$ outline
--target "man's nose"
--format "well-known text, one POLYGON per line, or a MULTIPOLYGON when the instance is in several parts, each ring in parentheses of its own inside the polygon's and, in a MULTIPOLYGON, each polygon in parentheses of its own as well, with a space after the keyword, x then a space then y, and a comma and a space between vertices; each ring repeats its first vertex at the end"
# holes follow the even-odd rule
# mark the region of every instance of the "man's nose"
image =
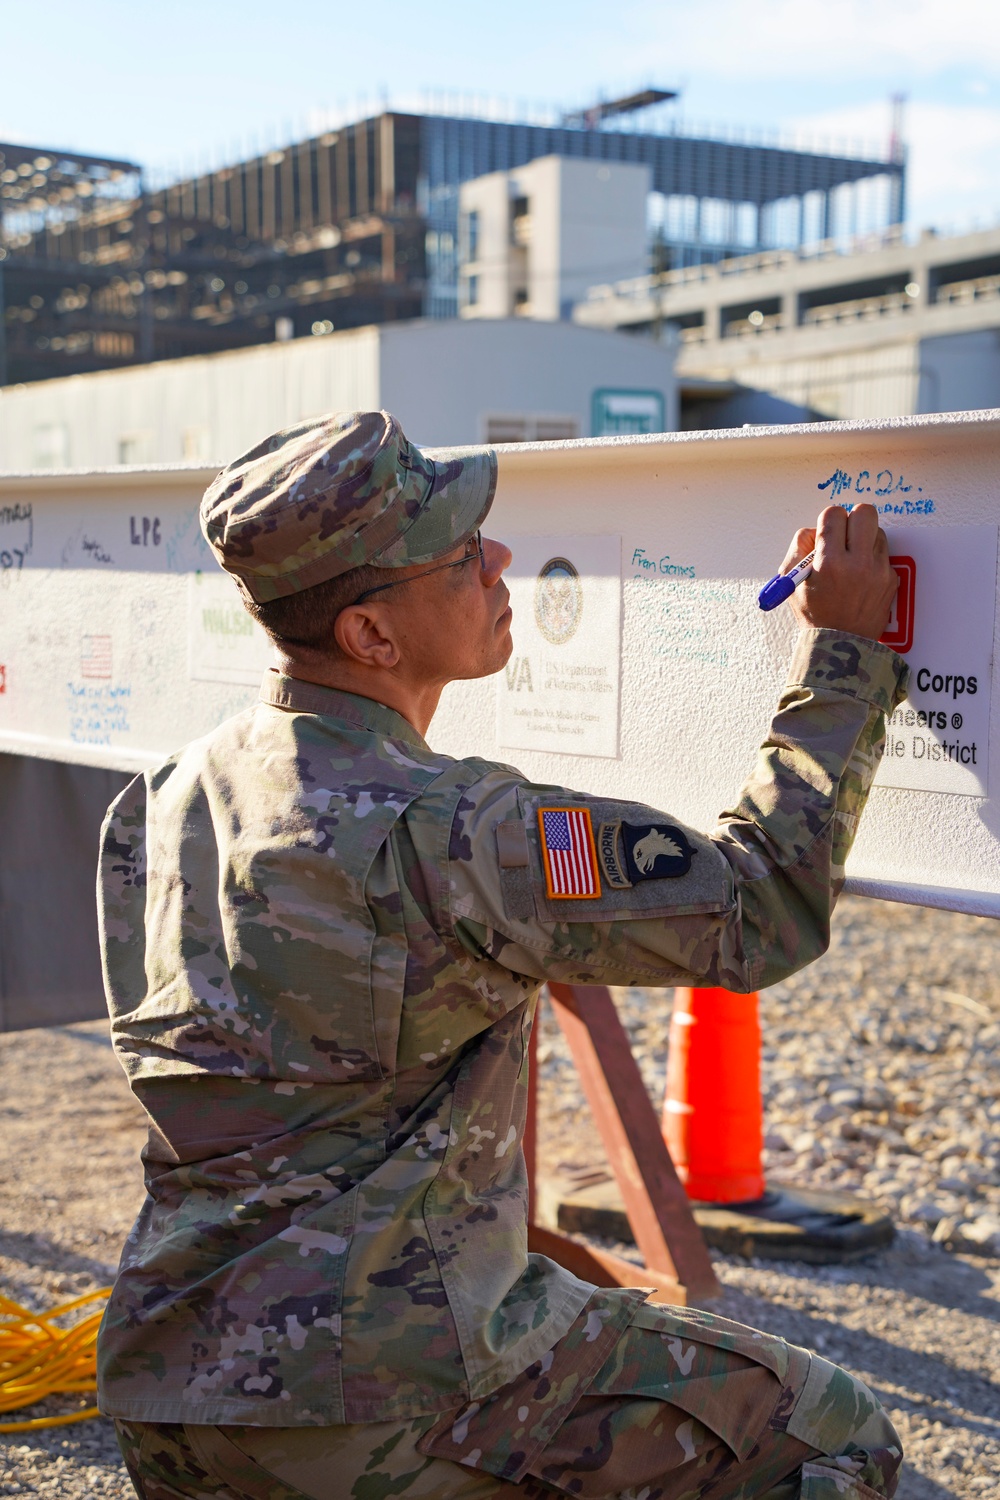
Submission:
POLYGON ((487 586, 491 586, 497 582, 503 573, 510 565, 512 561, 512 554, 509 548, 503 543, 491 538, 483 538, 483 553, 485 565, 483 572, 483 579, 487 586))

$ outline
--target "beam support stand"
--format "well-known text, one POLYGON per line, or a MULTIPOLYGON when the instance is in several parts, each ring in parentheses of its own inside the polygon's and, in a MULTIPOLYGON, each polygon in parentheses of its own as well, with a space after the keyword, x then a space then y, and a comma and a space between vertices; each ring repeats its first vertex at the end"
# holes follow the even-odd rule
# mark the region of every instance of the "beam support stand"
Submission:
MULTIPOLYGON (((662 1300, 681 1304, 718 1295, 719 1288, 702 1235, 668 1154, 658 1121, 609 990, 605 987, 549 984, 553 1010, 569 1046, 624 1203, 646 1269, 530 1223, 529 1245, 599 1285, 653 1285, 662 1300)), ((536 1207, 536 1109, 537 1073, 534 1056, 530 1061, 528 1123, 524 1139, 529 1179, 529 1217, 536 1207)))

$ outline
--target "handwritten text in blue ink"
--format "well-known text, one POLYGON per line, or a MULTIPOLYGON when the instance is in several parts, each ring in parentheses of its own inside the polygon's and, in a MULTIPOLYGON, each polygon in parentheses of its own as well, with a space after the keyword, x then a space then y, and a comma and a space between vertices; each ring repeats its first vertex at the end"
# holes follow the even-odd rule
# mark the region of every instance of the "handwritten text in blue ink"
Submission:
POLYGON ((933 515, 937 508, 935 500, 924 495, 922 486, 906 482, 905 474, 886 468, 873 473, 867 469, 862 469, 855 474, 837 468, 829 477, 817 484, 817 490, 829 492, 828 498, 839 502, 849 513, 858 502, 852 496, 875 497, 867 503, 873 503, 880 515, 933 515), (845 495, 851 495, 849 500, 839 499, 845 495))

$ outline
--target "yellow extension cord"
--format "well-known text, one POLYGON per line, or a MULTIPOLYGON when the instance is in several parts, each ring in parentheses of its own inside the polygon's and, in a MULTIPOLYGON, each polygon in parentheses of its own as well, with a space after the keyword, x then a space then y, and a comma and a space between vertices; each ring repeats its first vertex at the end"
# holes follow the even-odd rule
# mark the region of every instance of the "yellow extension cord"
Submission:
MULTIPOLYGON (((84 1304, 107 1298, 111 1288, 103 1288, 41 1313, 34 1313, 0 1294, 0 1414, 27 1407, 54 1393, 78 1394, 96 1391, 96 1340, 103 1309, 83 1317, 66 1330, 56 1326, 56 1320, 84 1304)), ((72 1423, 99 1415, 96 1405, 63 1416, 38 1418, 19 1422, 0 1422, 0 1433, 23 1432, 72 1423)))

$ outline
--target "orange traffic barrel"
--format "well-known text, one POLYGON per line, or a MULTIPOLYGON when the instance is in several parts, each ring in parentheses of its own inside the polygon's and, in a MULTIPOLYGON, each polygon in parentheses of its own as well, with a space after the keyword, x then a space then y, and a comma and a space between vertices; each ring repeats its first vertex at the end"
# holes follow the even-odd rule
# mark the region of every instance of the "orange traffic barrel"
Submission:
POLYGON ((663 1131, 672 1160, 691 1200, 728 1203, 758 1199, 766 1190, 762 1166, 762 1106, 760 1076, 760 1031, 757 993, 736 994, 721 988, 677 988, 671 1021, 663 1131))

